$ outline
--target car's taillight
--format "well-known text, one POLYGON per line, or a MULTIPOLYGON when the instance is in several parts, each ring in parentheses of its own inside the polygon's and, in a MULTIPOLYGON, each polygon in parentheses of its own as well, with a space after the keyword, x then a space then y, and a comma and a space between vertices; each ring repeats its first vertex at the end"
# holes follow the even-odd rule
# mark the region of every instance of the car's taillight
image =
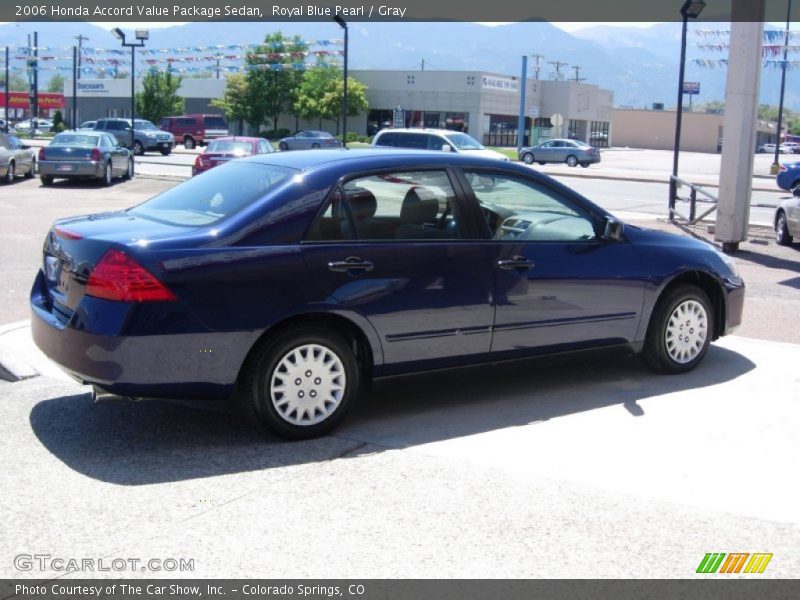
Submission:
POLYGON ((206 154, 200 154, 202 155, 198 155, 195 161, 195 168, 205 168, 209 165, 207 163, 209 156, 206 154))
POLYGON ((45 151, 44 147, 41 147, 38 152, 38 160, 45 160, 45 151))
POLYGON ((93 161, 100 161, 101 159, 101 153, 99 149, 97 148, 92 148, 90 158, 93 161))
POLYGON ((108 300, 125 302, 171 301, 176 300, 175 295, 151 274, 132 258, 120 250, 111 249, 103 256, 95 267, 88 279, 86 290, 87 295, 108 300))

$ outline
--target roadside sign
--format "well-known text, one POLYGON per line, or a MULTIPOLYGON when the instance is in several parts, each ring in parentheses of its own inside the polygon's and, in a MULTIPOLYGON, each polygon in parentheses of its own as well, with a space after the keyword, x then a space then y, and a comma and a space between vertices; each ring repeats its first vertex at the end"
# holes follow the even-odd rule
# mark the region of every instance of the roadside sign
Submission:
POLYGON ((698 95, 700 92, 700 82, 684 82, 683 87, 683 93, 691 95, 698 95))

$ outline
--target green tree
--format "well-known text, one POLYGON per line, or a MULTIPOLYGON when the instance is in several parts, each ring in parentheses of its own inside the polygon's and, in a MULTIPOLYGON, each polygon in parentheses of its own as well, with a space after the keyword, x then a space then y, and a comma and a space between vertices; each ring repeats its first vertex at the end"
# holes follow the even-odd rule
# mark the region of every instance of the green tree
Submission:
POLYGON ((170 72, 162 72, 151 70, 142 80, 142 92, 136 93, 136 110, 139 117, 156 123, 165 116, 173 114, 180 114, 184 112, 185 101, 177 93, 183 79, 179 76, 175 76, 170 72))
MULTIPOLYGON (((25 78, 16 73, 9 73, 9 85, 10 91, 27 91, 29 88, 29 84, 25 78)), ((0 77, 0 88, 4 88, 5 84, 5 79, 4 75, 0 77)))
POLYGON ((63 93, 64 89, 64 85, 65 79, 61 74, 54 74, 50 79, 47 84, 47 91, 53 93, 63 93))
POLYGON ((288 39, 281 31, 266 35, 263 43, 254 49, 246 58, 248 70, 247 77, 249 97, 251 102, 251 124, 260 125, 268 120, 272 120, 273 130, 277 130, 278 120, 281 114, 293 111, 294 90, 299 86, 302 79, 302 69, 295 68, 295 64, 303 64, 308 47, 298 35, 288 39))
MULTIPOLYGON (((301 117, 308 120, 315 118, 319 119, 320 125, 322 120, 335 120, 337 124, 337 135, 339 131, 343 99, 343 82, 342 73, 337 65, 328 63, 321 63, 305 72, 299 88, 295 105, 295 111, 301 117)), ((366 96, 366 85, 348 76, 348 116, 355 116, 365 113, 368 109, 368 104, 366 96)))
POLYGON ((211 106, 222 110, 225 114, 229 121, 235 120, 239 122, 241 132, 243 122, 258 125, 260 116, 254 113, 253 108, 254 104, 250 96, 250 90, 247 75, 240 73, 226 74, 226 87, 222 98, 216 98, 211 100, 211 106))

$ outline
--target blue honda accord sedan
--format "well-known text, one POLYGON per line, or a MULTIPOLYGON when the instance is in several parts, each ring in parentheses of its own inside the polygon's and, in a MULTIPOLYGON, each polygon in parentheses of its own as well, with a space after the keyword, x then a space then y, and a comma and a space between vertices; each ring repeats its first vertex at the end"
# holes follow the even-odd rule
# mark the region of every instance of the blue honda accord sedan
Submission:
POLYGON ((732 260, 705 242, 623 224, 578 193, 524 166, 451 153, 375 149, 260 155, 231 162, 176 186, 131 209, 58 220, 45 238, 43 263, 31 291, 32 329, 37 345, 77 380, 93 385, 98 394, 130 397, 243 399, 267 429, 288 439, 321 436, 339 423, 371 378, 498 360, 613 346, 639 351, 648 365, 664 374, 689 371, 703 359, 711 341, 732 331, 741 321, 745 287, 732 260))

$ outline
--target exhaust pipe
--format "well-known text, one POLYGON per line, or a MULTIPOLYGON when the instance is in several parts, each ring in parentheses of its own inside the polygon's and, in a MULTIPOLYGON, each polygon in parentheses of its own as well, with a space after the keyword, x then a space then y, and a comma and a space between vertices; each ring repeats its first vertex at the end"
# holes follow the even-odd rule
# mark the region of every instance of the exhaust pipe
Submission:
POLYGON ((92 389, 92 402, 113 401, 130 401, 135 399, 128 396, 122 396, 103 389, 93 384, 92 389))

